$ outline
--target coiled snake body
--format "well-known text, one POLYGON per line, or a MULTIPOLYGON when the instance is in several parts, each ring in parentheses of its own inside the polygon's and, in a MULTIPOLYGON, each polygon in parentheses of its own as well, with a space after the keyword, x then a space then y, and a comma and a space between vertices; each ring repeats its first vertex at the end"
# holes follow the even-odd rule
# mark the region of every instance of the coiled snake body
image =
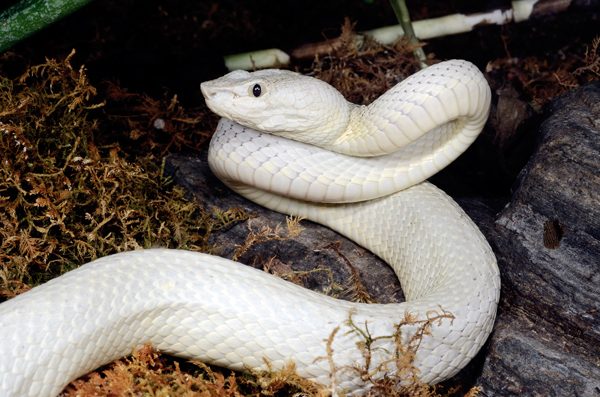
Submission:
MULTIPOLYGON (((367 328, 372 337, 394 335, 396 325, 409 313, 420 321, 443 309, 454 317, 440 320, 422 339, 414 361, 422 380, 433 384, 458 373, 481 348, 493 326, 499 294, 500 280, 494 255, 482 234, 453 200, 425 180, 461 154, 479 134, 488 115, 490 92, 484 77, 470 62, 452 60, 432 66, 399 83, 369 106, 351 105, 327 83, 286 71, 235 72, 201 85, 208 107, 223 117, 211 142, 208 161, 214 173, 235 191, 273 210, 305 217, 342 233, 384 259, 396 271, 408 302, 397 304, 357 304, 329 298, 223 258, 180 250, 154 249, 120 253, 94 261, 0 305, 0 396, 54 396, 71 380, 130 352, 134 347, 149 342, 164 352, 199 359, 234 369, 265 368, 264 358, 276 368, 294 360, 299 374, 342 390, 358 393, 368 387, 351 367, 362 360, 358 332, 350 332, 349 317, 357 327, 367 328), (335 377, 326 358, 326 341, 336 327, 340 327, 332 342, 335 377)), ((384 364, 394 350, 394 341, 383 337, 372 344, 371 369, 384 364)), ((401 329, 404 343, 417 329, 417 325, 401 329)))

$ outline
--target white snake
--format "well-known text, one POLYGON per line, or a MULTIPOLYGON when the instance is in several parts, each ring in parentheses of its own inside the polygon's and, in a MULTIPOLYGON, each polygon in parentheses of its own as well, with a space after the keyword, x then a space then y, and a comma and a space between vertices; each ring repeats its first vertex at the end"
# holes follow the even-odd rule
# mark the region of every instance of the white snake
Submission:
MULTIPOLYGON (((424 382, 435 383, 455 375, 481 349, 493 326, 499 294, 499 274, 494 255, 479 230, 453 200, 425 180, 461 154, 480 133, 489 112, 490 90, 482 74, 470 62, 453 60, 434 65, 402 81, 368 107, 349 104, 333 87, 315 79, 286 71, 235 72, 201 85, 209 107, 223 117, 210 146, 209 160, 212 171, 228 185, 246 197, 276 211, 304 216, 338 231, 387 261, 399 277, 408 302, 397 304, 357 304, 326 297, 251 268, 219 257, 177 250, 156 249, 127 252, 98 259, 0 305, 0 396, 55 396, 71 380, 132 351, 134 347, 149 342, 162 351, 184 357, 191 357, 234 369, 263 368, 265 358, 277 369, 292 359, 300 375, 356 394, 368 387, 353 370, 342 369, 364 360, 356 344, 362 337, 347 331, 349 315, 358 327, 367 327, 372 336, 390 335, 408 312, 422 319, 442 308, 455 316, 437 323, 422 341, 414 361, 424 382), (340 325, 332 345, 337 377, 331 379, 326 353, 326 339, 340 325), (292 141, 254 130, 267 131, 311 144, 292 141)), ((372 368, 389 357, 394 348, 390 339, 381 339, 372 346, 372 368)), ((405 342, 415 328, 402 328, 405 342)))

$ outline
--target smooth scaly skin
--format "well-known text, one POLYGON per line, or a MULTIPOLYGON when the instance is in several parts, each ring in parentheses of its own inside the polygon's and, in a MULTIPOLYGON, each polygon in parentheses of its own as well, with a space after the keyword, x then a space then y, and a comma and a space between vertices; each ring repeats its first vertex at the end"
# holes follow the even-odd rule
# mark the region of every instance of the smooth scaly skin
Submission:
MULTIPOLYGON (((264 368, 263 357, 279 369, 288 360, 295 361, 300 375, 331 385, 329 370, 324 343, 336 326, 342 327, 333 340, 333 358, 338 369, 362 361, 356 333, 347 333, 350 313, 355 324, 368 327, 372 336, 393 335, 394 327, 408 312, 420 319, 443 308, 456 318, 436 323, 430 336, 424 336, 415 360, 423 381, 435 383, 454 375, 477 353, 491 331, 498 301, 500 283, 495 258, 480 231, 448 196, 423 180, 460 154, 475 138, 486 120, 489 103, 489 88, 477 70, 465 61, 450 61, 429 68, 392 90, 395 94, 366 109, 347 104, 321 82, 313 83, 290 73, 260 72, 258 77, 240 72, 202 85, 209 107, 222 115, 233 105, 236 111, 228 116, 255 128, 257 121, 283 135, 320 141, 332 149, 345 152, 366 148, 371 156, 386 140, 400 142, 403 138, 380 137, 381 129, 395 130, 380 119, 407 120, 382 106, 397 105, 415 125, 408 123, 397 134, 425 135, 393 154, 378 158, 351 158, 248 129, 232 121, 222 120, 211 143, 209 159, 212 170, 228 185, 250 199, 275 210, 304 216, 337 230, 386 260, 395 269, 407 297, 406 303, 379 305, 356 304, 325 297, 251 268, 218 257, 184 251, 160 249, 136 251, 101 258, 0 305, 0 396, 50 396, 58 394, 67 382, 103 364, 129 353, 135 346, 149 342, 165 352, 198 359, 235 369, 264 368), (310 113, 310 100, 301 95, 286 103, 295 88, 323 99, 307 120, 284 122, 298 104, 310 113), (257 77, 272 94, 256 98, 243 96, 257 77), (433 124, 429 120, 413 120, 428 113, 440 126, 430 135, 419 128, 433 124), (458 122, 447 124, 441 115, 453 108, 459 109, 458 122), (319 117, 329 135, 319 136, 315 120, 319 117), (345 204, 310 204, 305 201, 348 202, 357 199, 364 201, 345 204), (408 91, 411 105, 405 105, 399 94, 408 91), (363 138, 356 132, 366 128, 373 138, 363 138), (329 99, 336 105, 331 110, 324 105, 329 99), (364 118, 356 122, 359 111, 364 118), (243 119, 244 111, 252 120, 243 119)), ((353 371, 341 370, 336 373, 335 387, 360 393, 366 386, 353 371)), ((373 367, 390 356, 377 346, 393 351, 390 340, 382 339, 373 348, 373 367)), ((405 342, 415 328, 402 328, 405 342)))

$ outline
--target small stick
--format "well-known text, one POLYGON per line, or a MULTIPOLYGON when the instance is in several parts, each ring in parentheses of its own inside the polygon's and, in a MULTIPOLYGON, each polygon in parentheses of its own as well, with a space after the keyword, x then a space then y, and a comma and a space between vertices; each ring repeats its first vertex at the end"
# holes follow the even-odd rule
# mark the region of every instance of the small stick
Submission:
POLYGON ((426 60, 426 56, 422 48, 419 44, 418 40, 414 32, 409 12, 405 0, 390 0, 391 5, 398 20, 404 32, 404 36, 408 38, 410 43, 414 45, 415 49, 412 51, 420 64, 421 69, 427 68, 426 60))

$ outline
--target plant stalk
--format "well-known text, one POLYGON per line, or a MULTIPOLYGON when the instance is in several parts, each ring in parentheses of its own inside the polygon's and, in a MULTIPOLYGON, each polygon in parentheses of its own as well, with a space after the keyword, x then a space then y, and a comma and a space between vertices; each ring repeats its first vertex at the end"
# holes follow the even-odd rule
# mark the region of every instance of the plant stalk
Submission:
POLYGON ((404 31, 404 35, 409 39, 409 42, 415 46, 413 53, 419 62, 422 69, 427 68, 426 60, 426 56, 414 32, 409 12, 405 0, 390 0, 390 3, 399 22, 399 23, 404 31))

